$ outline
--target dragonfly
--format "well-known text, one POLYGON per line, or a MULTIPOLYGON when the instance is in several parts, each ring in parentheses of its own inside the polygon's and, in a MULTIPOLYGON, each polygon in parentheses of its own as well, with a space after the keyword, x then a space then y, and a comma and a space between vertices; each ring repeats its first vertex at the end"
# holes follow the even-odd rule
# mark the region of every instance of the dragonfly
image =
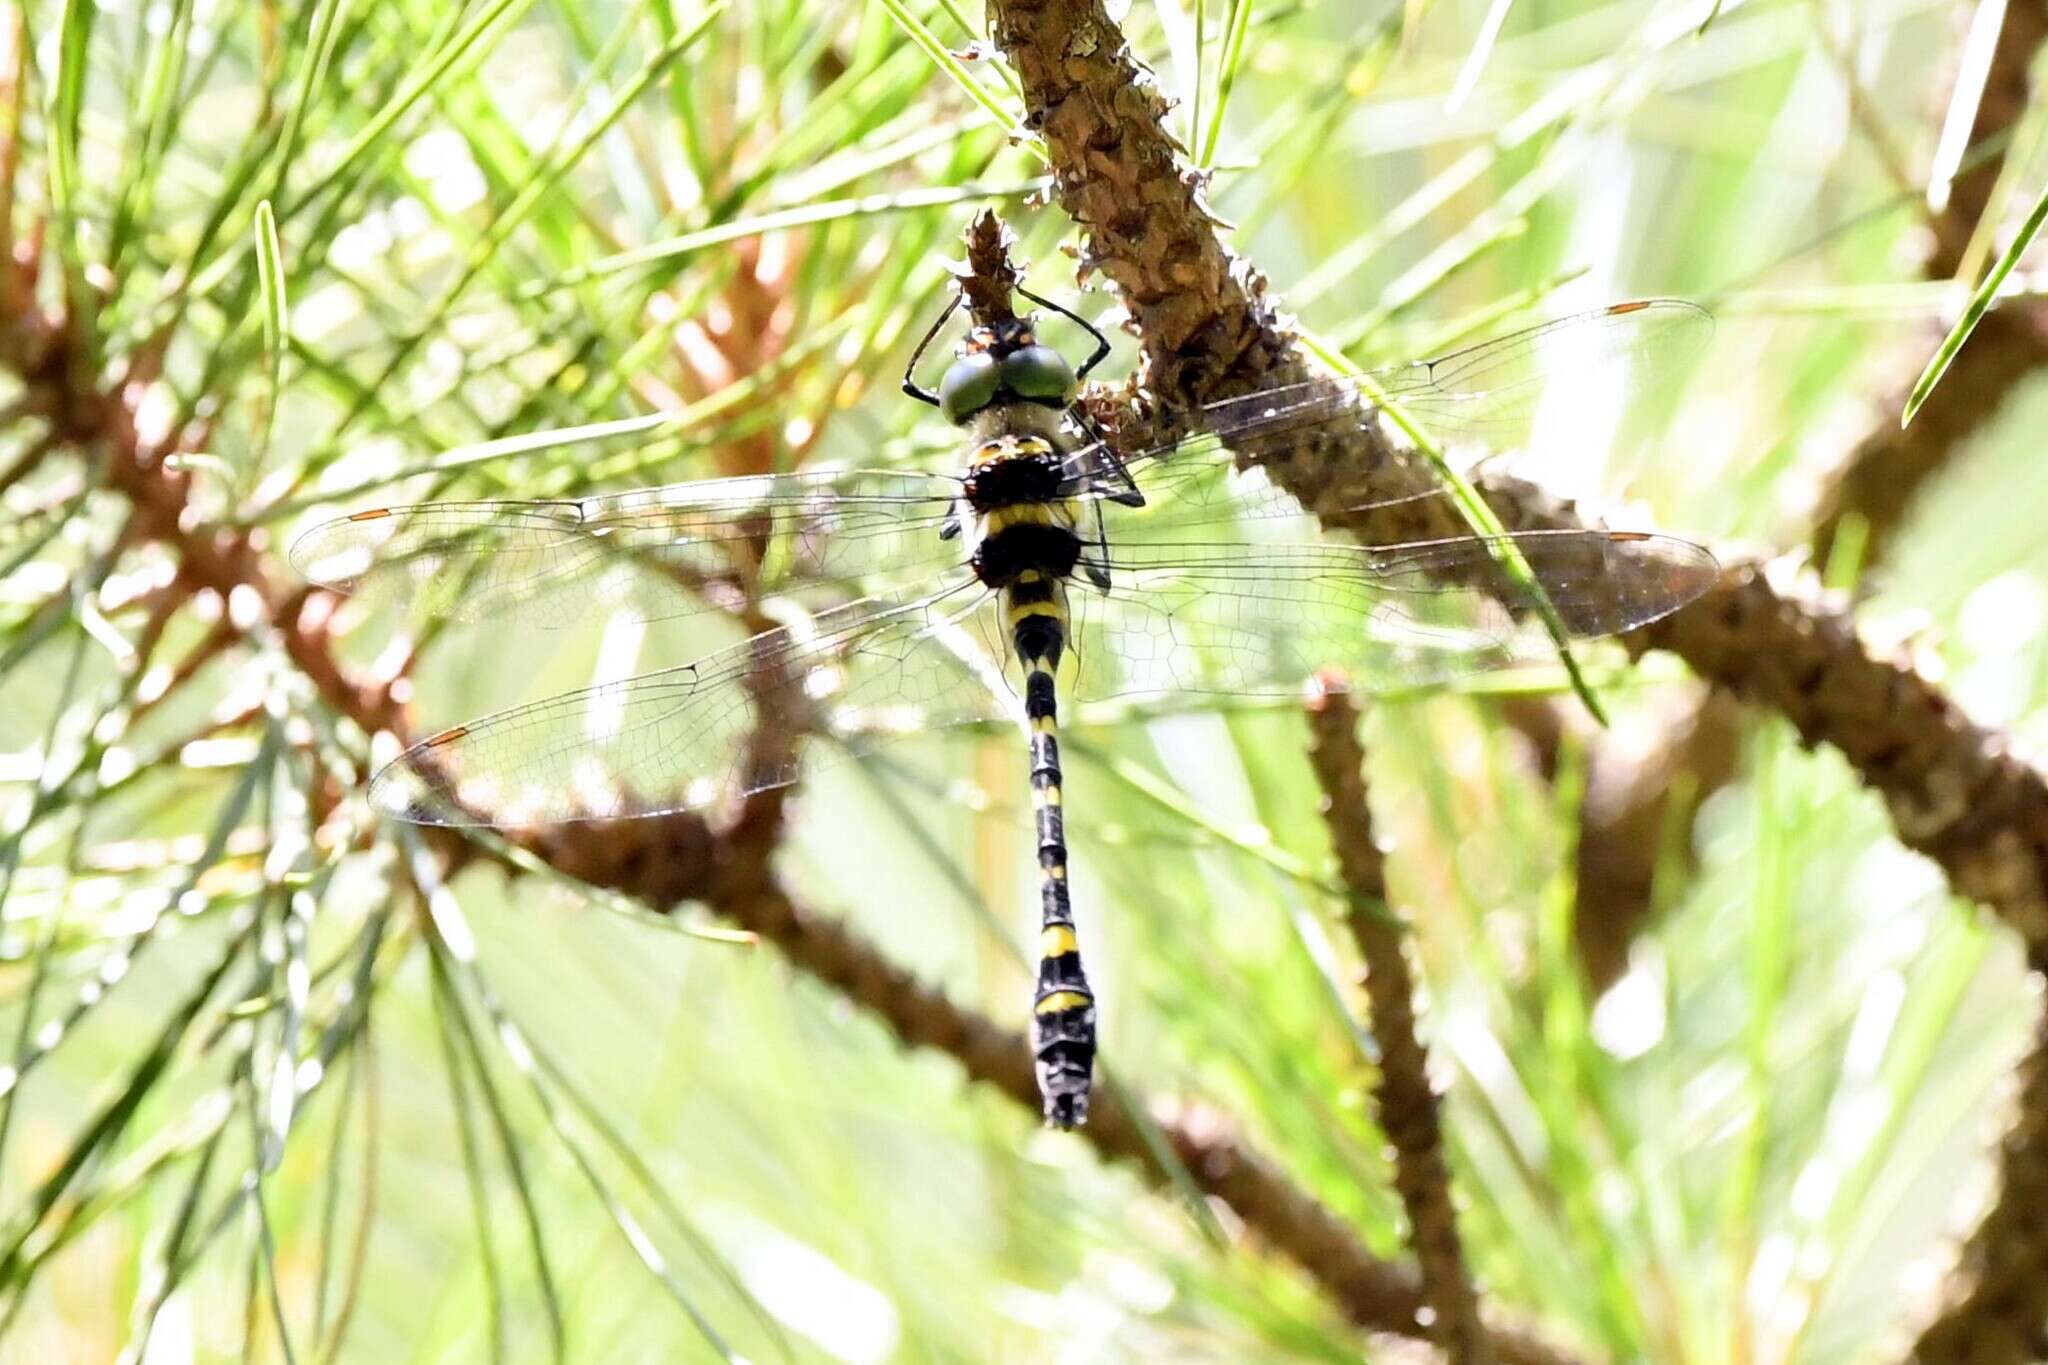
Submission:
MULTIPOLYGON (((1097 1049, 1096 998, 1083 965, 1070 888, 1060 704, 1131 698, 1214 705, 1222 698, 1292 695, 1324 668, 1344 669, 1362 689, 1424 687, 1510 664, 1557 660, 1559 643, 1613 635, 1656 621, 1705 592, 1719 572, 1707 549, 1667 534, 1607 529, 1536 530, 1368 545, 1334 539, 1260 470, 1260 457, 1357 437, 1394 403, 1461 455, 1467 473, 1525 434, 1556 381, 1633 395, 1689 362, 1712 326, 1705 311, 1677 299, 1631 301, 1551 321, 1425 361, 1280 385, 1185 412, 1177 439, 1129 449, 1088 422, 1075 400, 1111 344, 1091 322, 1017 285, 1017 292, 1087 332, 1094 349, 1078 367, 1040 337, 1036 314, 973 320, 933 390, 916 377, 959 296, 924 336, 904 373, 903 389, 959 429, 965 458, 957 470, 813 469, 543 500, 434 502, 357 511, 314 526, 293 545, 293 562, 314 581, 425 615, 483 622, 514 632, 617 616, 653 621, 718 611, 753 623, 749 633, 684 665, 613 680, 473 719, 421 739, 374 775, 368 797, 382 814, 417 823, 508 828, 700 811, 791 783, 823 757, 861 755, 902 735, 966 725, 1014 725, 1026 740, 1040 886, 1038 960, 1030 1012, 1036 1072, 1047 1124, 1069 1129, 1086 1121, 1097 1049)), ((1435 480, 1347 503, 1354 510, 1452 495, 1435 480)))

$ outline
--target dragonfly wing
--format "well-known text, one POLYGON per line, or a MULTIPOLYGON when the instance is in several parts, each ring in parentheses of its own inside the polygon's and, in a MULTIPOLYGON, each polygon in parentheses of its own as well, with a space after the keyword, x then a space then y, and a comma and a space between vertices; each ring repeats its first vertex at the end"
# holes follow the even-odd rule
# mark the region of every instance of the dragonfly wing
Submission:
MULTIPOLYGON (((1160 504, 1178 524, 1197 524, 1222 516, 1284 515, 1299 509, 1274 488, 1250 502, 1219 479, 1218 469, 1240 458, 1254 462, 1274 454, 1315 448, 1318 438, 1341 438, 1377 424, 1384 399, 1392 399, 1454 453, 1453 465, 1468 476, 1499 449, 1526 440, 1547 396, 1563 391, 1626 395, 1655 392, 1697 358, 1712 332, 1711 314, 1687 302, 1666 299, 1628 302, 1551 321, 1436 358, 1351 376, 1328 376, 1242 395, 1181 414, 1161 412, 1160 424, 1192 434, 1112 460, 1105 442, 1083 443, 1065 458, 1070 496, 1111 497, 1116 489, 1101 477, 1106 466, 1126 470, 1149 504, 1160 504)), ((1433 473, 1417 468, 1404 488, 1350 506, 1354 511, 1439 493, 1433 473)))
POLYGON ((978 624, 989 596, 977 581, 967 579, 927 596, 867 599, 822 613, 800 628, 777 628, 683 666, 606 683, 493 714, 421 740, 379 772, 370 786, 371 802, 385 814, 425 824, 506 827, 654 815, 692 809, 794 782, 807 765, 806 752, 857 753, 921 729, 1003 718, 1012 710, 978 624), (802 734, 829 731, 835 745, 803 745, 802 734))
POLYGON ((850 591, 886 574, 958 560, 937 534, 952 515, 959 482, 939 476, 889 471, 818 471, 704 481, 568 500, 443 502, 374 509, 318 524, 294 542, 291 560, 311 580, 414 615, 472 621, 514 618, 522 624, 568 625, 613 615, 648 620, 693 614, 769 566, 803 583, 850 591))
MULTIPOLYGON (((1079 595, 1075 635, 1076 695, 1084 699, 1179 694, 1272 695, 1292 692, 1326 666, 1348 670, 1362 686, 1383 689, 1417 686, 1509 664, 1555 659, 1554 646, 1535 617, 1532 598, 1495 557, 1508 546, 1472 538, 1377 549, 1334 544, 1262 545, 1211 544, 1112 546, 1100 558, 1112 585, 1104 596, 1079 595)), ((1594 638, 1634 629, 1675 610, 1710 588, 1719 568, 1707 550, 1676 538, 1636 533, 1571 530, 1507 536, 1573 638, 1594 638)))

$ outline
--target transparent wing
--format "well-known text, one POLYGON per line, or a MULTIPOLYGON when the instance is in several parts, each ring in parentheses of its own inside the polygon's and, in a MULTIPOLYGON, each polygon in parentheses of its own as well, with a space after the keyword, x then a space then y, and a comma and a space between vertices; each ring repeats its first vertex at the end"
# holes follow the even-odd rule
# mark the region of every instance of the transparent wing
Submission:
MULTIPOLYGON (((1628 302, 1566 317, 1432 359, 1350 376, 1334 376, 1263 390, 1160 420, 1198 434, 1133 453, 1113 454, 1104 442, 1077 446, 1065 459, 1069 495, 1111 497, 1126 486, 1117 465, 1162 514, 1193 525, 1212 512, 1254 516, 1259 511, 1216 477, 1234 455, 1259 456, 1313 446, 1317 435, 1339 436, 1377 422, 1380 396, 1391 397, 1455 452, 1454 464, 1468 474, 1498 449, 1524 440, 1548 395, 1595 390, 1621 398, 1652 392, 1698 357, 1712 331, 1711 314, 1691 303, 1666 299, 1628 302)), ((1433 481, 1350 506, 1363 508, 1435 494, 1433 481)), ((1275 488, 1262 493, 1282 513, 1292 507, 1275 488)))
POLYGON ((292 564, 315 582, 420 616, 476 621, 516 617, 521 624, 560 626, 613 615, 649 620, 691 614, 729 585, 752 580, 765 564, 804 582, 849 587, 893 572, 959 561, 960 553, 938 538, 960 492, 959 481, 937 475, 882 471, 821 471, 684 483, 570 500, 443 502, 373 509, 322 523, 303 534, 291 548, 292 564))
MULTIPOLYGON (((482 718, 423 740, 377 774, 371 801, 387 814, 423 823, 510 826, 647 815, 697 808, 793 781, 819 746, 798 746, 799 732, 827 731, 841 741, 826 753, 860 753, 903 733, 1016 717, 1016 702, 986 589, 962 571, 947 588, 921 596, 870 598, 822 613, 802 627, 769 631, 686 666, 580 690, 482 718)), ((1546 638, 1500 604, 1519 598, 1483 541, 1459 540, 1376 550, 1338 545, 1171 544, 1110 547, 1088 561, 1112 575, 1108 593, 1073 592, 1074 631, 1062 688, 1077 700, 1128 696, 1286 693, 1323 666, 1348 668, 1365 687, 1412 685, 1551 654, 1546 638)), ((1618 532, 1527 532, 1511 538, 1574 637, 1620 633, 1659 618, 1707 590, 1718 568, 1705 549, 1670 537, 1618 532)))
MULTIPOLYGON (((1417 686, 1512 663, 1555 659, 1555 648, 1528 610, 1529 599, 1498 563, 1485 540, 1473 538, 1378 549, 1343 545, 1171 544, 1111 547, 1090 559, 1111 574, 1107 594, 1075 594, 1075 695, 1082 700, 1169 694, 1272 694, 1292 692, 1317 670, 1333 666, 1349 671, 1362 687, 1417 686)), ((1668 614, 1707 591, 1719 571, 1705 548, 1663 535, 1573 530, 1519 533, 1511 539, 1573 637, 1592 638, 1628 631, 1668 614)))
POLYGON ((795 781, 812 746, 797 743, 799 733, 831 728, 842 741, 831 752, 858 752, 904 732, 1007 716, 1013 706, 987 647, 988 591, 969 577, 922 597, 865 599, 821 614, 801 628, 778 628, 680 667, 583 689, 487 716, 441 732, 414 745, 375 776, 369 792, 373 805, 390 815, 421 824, 513 826, 643 816, 696 808, 795 781))

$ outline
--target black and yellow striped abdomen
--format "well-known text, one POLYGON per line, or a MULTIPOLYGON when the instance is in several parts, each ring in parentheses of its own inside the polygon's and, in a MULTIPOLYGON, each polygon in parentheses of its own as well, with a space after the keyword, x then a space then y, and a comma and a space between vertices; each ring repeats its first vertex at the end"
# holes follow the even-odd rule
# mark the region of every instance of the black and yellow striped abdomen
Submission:
POLYGON ((1083 546, 1072 505, 1057 496, 1060 456, 1050 438, 1032 430, 992 430, 978 447, 967 484, 967 501, 976 518, 972 567, 989 588, 1000 594, 1006 634, 1021 670, 1031 756, 1030 772, 1041 877, 1040 959, 1033 1008, 1033 1038, 1038 1082, 1048 1124, 1072 1129, 1086 1120, 1096 1045, 1094 999, 1084 972, 1070 903, 1057 717, 1057 674, 1070 639, 1065 586, 1081 561, 1083 546))
POLYGON ((1041 940, 1033 1025, 1037 1073, 1048 1124, 1069 1129, 1086 1120, 1095 1047, 1094 1000, 1084 972, 1070 904, 1057 721, 1056 673, 1066 644, 1067 620, 1061 580, 1038 570, 1026 570, 1005 591, 1006 620, 1024 677, 1025 709, 1030 731, 1031 780, 1041 878, 1041 940))

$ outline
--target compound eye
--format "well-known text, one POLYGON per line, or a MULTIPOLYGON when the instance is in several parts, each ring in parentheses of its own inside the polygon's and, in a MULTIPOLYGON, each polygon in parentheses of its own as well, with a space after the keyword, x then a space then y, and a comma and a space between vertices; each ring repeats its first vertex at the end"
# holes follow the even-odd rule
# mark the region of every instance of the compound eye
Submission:
POLYGON ((1009 390, 1021 397, 1062 402, 1071 401, 1076 387, 1075 375, 1065 358, 1052 348, 1041 345, 1031 345, 1012 351, 1003 362, 1003 381, 1009 390))
POLYGON ((963 423, 992 401, 998 389, 1000 374, 997 362, 985 351, 962 357, 949 366, 942 378, 938 390, 941 410, 948 420, 957 424, 963 423))

